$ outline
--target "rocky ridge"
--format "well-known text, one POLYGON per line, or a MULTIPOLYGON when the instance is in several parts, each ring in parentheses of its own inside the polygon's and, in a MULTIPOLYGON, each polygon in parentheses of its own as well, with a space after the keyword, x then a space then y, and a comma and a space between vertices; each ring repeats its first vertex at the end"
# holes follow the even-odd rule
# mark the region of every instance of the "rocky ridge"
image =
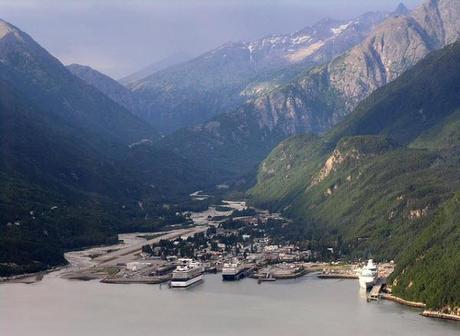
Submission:
MULTIPOLYGON (((453 0, 429 0, 408 15, 397 15, 387 19, 380 25, 361 43, 326 65, 314 69, 282 88, 253 101, 254 112, 261 128, 278 128, 287 135, 308 131, 321 133, 330 128, 355 108, 357 104, 378 88, 394 80, 432 51, 456 41, 460 35, 460 2, 453 0)), ((399 9, 398 13, 406 12, 399 9)))

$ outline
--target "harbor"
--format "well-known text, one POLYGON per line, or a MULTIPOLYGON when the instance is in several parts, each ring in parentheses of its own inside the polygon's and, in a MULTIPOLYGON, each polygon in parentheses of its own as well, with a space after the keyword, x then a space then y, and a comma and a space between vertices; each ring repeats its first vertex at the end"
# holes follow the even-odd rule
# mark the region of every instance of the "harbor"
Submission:
MULTIPOLYGON (((295 279, 313 273, 320 279, 359 280, 362 288, 360 273, 364 263, 328 262, 310 261, 317 257, 316 252, 291 244, 283 244, 275 243, 265 230, 265 225, 271 221, 290 223, 279 214, 247 207, 246 202, 224 201, 219 205, 210 206, 206 211, 186 214, 193 224, 191 227, 178 227, 171 230, 151 233, 120 234, 119 243, 112 246, 98 247, 85 250, 65 253, 70 265, 57 272, 62 278, 72 280, 96 280, 108 284, 167 284, 172 287, 188 287, 189 282, 194 283, 204 279, 206 273, 222 273, 222 280, 237 281, 247 277, 257 280, 258 285, 265 282, 295 279), (185 281, 182 285, 174 280, 178 272, 185 281), (196 273, 195 278, 188 275, 187 272, 196 273)), ((380 300, 388 276, 395 266, 391 263, 386 263, 372 271, 370 290, 368 300, 380 300)), ((191 199, 205 200, 211 196, 199 191, 190 195, 191 199)), ((32 283, 41 277, 24 278, 22 282, 32 283)))
MULTIPOLYGON (((279 214, 250 208, 243 202, 224 201, 221 205, 213 206, 202 212, 186 214, 195 224, 188 227, 179 227, 159 232, 122 234, 119 238, 120 242, 115 245, 91 248, 86 250, 65 253, 70 265, 56 270, 51 276, 67 280, 79 280, 79 282, 98 282, 102 285, 110 284, 135 286, 144 285, 149 289, 156 285, 160 288, 176 289, 206 286, 209 279, 214 282, 218 279, 223 282, 236 282, 244 288, 248 281, 262 287, 271 286, 271 283, 291 284, 302 279, 323 281, 327 284, 345 281, 350 283, 368 303, 391 301, 421 310, 423 316, 449 319, 448 315, 427 311, 423 304, 408 302, 391 295, 386 285, 387 279, 395 267, 393 262, 374 264, 372 260, 351 263, 343 261, 324 262, 315 260, 318 256, 315 250, 306 249, 291 243, 275 242, 266 231, 269 221, 285 221, 279 214)), ((33 283, 41 280, 49 275, 40 274, 15 280, 16 282, 33 283)), ((200 193, 193 197, 208 197, 200 193)))
POLYGON ((412 336, 457 336, 460 330, 458 323, 424 318, 412 309, 384 300, 374 304, 367 303, 356 281, 335 279, 321 280, 311 273, 299 278, 258 284, 256 280, 248 278, 235 282, 222 280, 221 274, 206 274, 201 284, 186 290, 170 289, 165 285, 132 284, 128 285, 110 285, 95 281, 70 281, 63 279, 54 272, 45 276, 42 281, 31 285, 7 283, 0 286, 0 323, 3 335, 25 336, 34 335, 55 335, 78 336, 85 335, 140 336, 149 334, 174 336, 225 335, 262 335, 267 336, 315 334, 333 336, 351 336, 367 333, 377 336, 399 335, 412 336))

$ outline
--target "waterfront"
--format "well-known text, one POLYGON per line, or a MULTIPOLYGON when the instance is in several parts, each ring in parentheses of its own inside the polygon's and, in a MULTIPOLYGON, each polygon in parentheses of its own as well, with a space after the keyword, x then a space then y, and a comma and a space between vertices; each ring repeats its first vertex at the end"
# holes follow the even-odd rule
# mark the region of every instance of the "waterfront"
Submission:
MULTIPOLYGON (((173 240, 180 236, 185 239, 212 227, 219 227, 213 218, 224 215, 230 215, 232 211, 216 211, 213 207, 205 211, 191 214, 195 227, 173 229, 165 232, 145 234, 136 233, 119 235, 124 242, 113 246, 99 247, 67 253, 66 257, 71 264, 66 268, 47 274, 42 281, 30 284, 12 282, 0 284, 0 335, 116 335, 144 335, 148 333, 159 335, 302 335, 309 331, 321 334, 346 336, 370 333, 377 335, 459 335, 460 323, 428 319, 420 316, 420 310, 415 310, 387 301, 366 303, 366 294, 360 292, 357 280, 321 280, 315 275, 308 275, 298 279, 259 283, 253 279, 246 279, 236 282, 223 282, 221 274, 206 274, 204 283, 187 290, 169 290, 167 283, 161 285, 149 285, 153 278, 146 275, 166 261, 150 256, 141 256, 142 245, 156 243, 163 239, 173 240), (101 279, 107 280, 108 272, 116 270, 116 281, 124 285, 101 283, 101 279), (147 268, 130 272, 130 263, 140 266, 144 263, 152 263, 147 268), (91 280, 80 281, 68 279, 91 280)), ((265 256, 260 271, 276 275, 297 268, 296 264, 302 264, 307 271, 323 271, 322 277, 343 277, 356 278, 356 265, 339 265, 301 262, 296 260, 304 255, 302 251, 297 251, 291 247, 270 245, 265 239, 253 245, 263 250, 256 255, 265 256), (283 262, 277 265, 266 265, 267 260, 283 262)), ((239 217, 250 228, 260 216, 280 217, 276 214, 259 213, 251 216, 239 217)), ((242 202, 225 202, 231 209, 240 210, 246 208, 242 202)), ((219 261, 233 251, 229 252, 216 252, 219 261)), ((17 282, 35 282, 35 277, 17 282)), ((235 228, 224 232, 234 234, 235 228)))
POLYGON ((259 285, 252 278, 236 282, 222 282, 220 275, 206 275, 204 283, 189 290, 173 290, 165 286, 140 284, 126 285, 109 285, 94 281, 72 281, 60 278, 56 272, 45 276, 43 281, 29 285, 10 283, 0 285, 0 334, 9 336, 54 335, 159 335, 299 335, 312 334, 345 336, 371 334, 376 336, 399 335, 436 335, 451 336, 460 334, 460 323, 430 319, 420 316, 418 311, 387 301, 369 303, 360 293, 357 282, 353 280, 320 280, 313 276, 279 282, 264 283, 259 285))

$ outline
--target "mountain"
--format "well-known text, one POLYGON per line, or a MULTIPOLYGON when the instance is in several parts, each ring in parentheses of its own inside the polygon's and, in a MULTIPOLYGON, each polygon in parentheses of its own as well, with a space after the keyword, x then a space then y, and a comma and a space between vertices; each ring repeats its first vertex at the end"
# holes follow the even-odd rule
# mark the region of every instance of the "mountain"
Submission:
POLYGON ((393 13, 396 16, 403 16, 408 15, 410 14, 410 10, 403 4, 405 3, 400 3, 396 9, 393 13))
POLYGON ((122 85, 108 76, 99 72, 91 67, 77 64, 72 64, 67 66, 66 66, 68 70, 81 79, 96 88, 118 104, 125 108, 132 113, 136 113, 137 109, 136 101, 132 95, 131 91, 126 88, 122 85))
POLYGON ((156 135, 151 127, 106 97, 100 95, 99 91, 73 76, 62 64, 34 41, 31 37, 4 21, 0 21, 0 57, 2 70, 0 74, 0 79, 11 83, 12 87, 18 89, 25 95, 29 96, 32 102, 38 104, 49 113, 54 115, 58 118, 65 118, 72 122, 78 123, 86 127, 85 131, 94 135, 107 135, 122 144, 135 142, 144 138, 151 139, 156 135))
POLYGON ((164 132, 171 132, 180 128, 202 123, 216 114, 230 111, 241 105, 249 98, 269 91, 295 76, 306 68, 325 63, 363 40, 372 29, 387 16, 382 13, 368 13, 351 21, 323 20, 294 34, 284 35, 273 35, 251 42, 230 42, 187 62, 173 66, 128 85, 136 97, 140 100, 144 118, 160 128, 164 132))
POLYGON ((304 135, 291 138, 280 144, 260 166, 257 185, 248 193, 253 203, 281 211, 296 221, 292 230, 302 233, 304 239, 312 239, 311 230, 322 233, 324 239, 346 256, 395 260, 399 264, 392 278, 394 292, 405 298, 426 302, 428 307, 451 311, 460 305, 458 286, 459 245, 460 223, 456 216, 458 209, 458 193, 460 189, 460 106, 460 41, 432 53, 398 78, 370 95, 343 121, 322 136, 304 135))
POLYGON ((396 271, 396 275, 391 279, 393 291, 396 295, 405 297, 410 300, 426 302, 429 307, 434 307, 447 314, 460 315, 460 284, 458 280, 460 276, 460 269, 458 265, 460 258, 460 225, 459 221, 460 209, 460 193, 457 193, 438 211, 432 222, 428 224, 418 236, 408 252, 399 260, 396 271))
POLYGON ((457 19, 460 14, 460 2, 453 0, 429 0, 409 15, 390 17, 380 25, 361 43, 326 65, 318 67, 302 75, 281 89, 253 101, 255 112, 262 122, 261 126, 268 128, 280 128, 288 135, 308 131, 320 133, 329 129, 357 106, 357 104, 378 88, 392 81, 423 58, 430 52, 456 41, 460 35, 460 23, 457 19))
POLYGON ((39 270, 64 262, 63 255, 64 250, 117 241, 116 233, 121 231, 154 230, 167 222, 180 221, 175 204, 183 195, 202 187, 201 182, 209 175, 199 171, 189 162, 169 151, 156 145, 159 136, 153 128, 110 99, 95 88, 76 77, 28 35, 4 21, 0 21, 0 174, 0 274, 5 275, 39 270))
POLYGON ((327 64, 308 69, 287 83, 269 92, 246 102, 244 106, 226 114, 216 116, 204 124, 179 131, 164 140, 175 151, 186 157, 225 171, 223 174, 229 175, 233 172, 246 173, 248 167, 255 167, 272 146, 282 140, 292 135, 310 132, 321 134, 335 125, 353 110, 357 104, 377 89, 395 79, 422 59, 430 52, 455 41, 460 35, 460 2, 451 0, 429 0, 408 15, 392 14, 379 25, 360 43, 327 64), (190 150, 199 147, 199 152, 190 150))
POLYGON ((178 64, 183 63, 193 58, 193 57, 188 54, 184 53, 176 53, 164 59, 154 63, 134 73, 124 77, 118 80, 118 82, 127 87, 131 82, 132 83, 139 81, 152 75, 157 72, 178 64))

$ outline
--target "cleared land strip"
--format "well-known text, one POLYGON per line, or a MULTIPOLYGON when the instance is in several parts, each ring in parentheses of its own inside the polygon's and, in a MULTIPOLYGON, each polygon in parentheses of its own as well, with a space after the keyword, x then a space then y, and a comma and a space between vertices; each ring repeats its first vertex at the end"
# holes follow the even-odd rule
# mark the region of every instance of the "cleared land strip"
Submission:
POLYGON ((173 232, 165 234, 155 238, 117 250, 96 258, 93 260, 97 262, 97 266, 114 266, 119 263, 125 263, 130 261, 134 259, 134 255, 141 251, 143 245, 152 244, 158 243, 161 240, 168 240, 175 239, 181 236, 190 236, 207 230, 208 226, 193 227, 195 228, 174 230, 173 232))

